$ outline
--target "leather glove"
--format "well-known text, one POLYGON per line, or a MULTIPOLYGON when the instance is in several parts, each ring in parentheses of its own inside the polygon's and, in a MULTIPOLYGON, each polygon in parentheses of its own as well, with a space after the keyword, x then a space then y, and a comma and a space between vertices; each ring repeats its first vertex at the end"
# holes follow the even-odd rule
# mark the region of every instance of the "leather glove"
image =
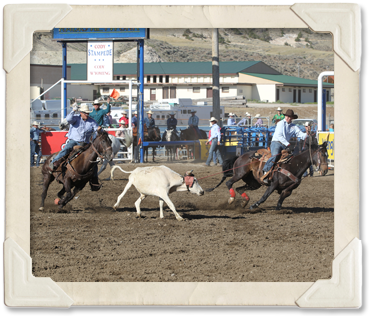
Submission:
POLYGON ((73 105, 73 110, 74 112, 78 111, 78 105, 76 104, 73 105))

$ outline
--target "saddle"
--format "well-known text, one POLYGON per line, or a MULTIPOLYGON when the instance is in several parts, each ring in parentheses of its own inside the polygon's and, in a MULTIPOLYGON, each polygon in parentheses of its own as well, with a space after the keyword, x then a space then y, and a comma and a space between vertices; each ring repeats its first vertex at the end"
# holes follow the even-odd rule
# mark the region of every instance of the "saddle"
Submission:
MULTIPOLYGON (((134 127, 133 129, 132 127, 132 132, 134 137, 137 137, 138 131, 138 127, 134 127)), ((147 137, 148 135, 148 131, 145 123, 144 126, 144 137, 147 137)))

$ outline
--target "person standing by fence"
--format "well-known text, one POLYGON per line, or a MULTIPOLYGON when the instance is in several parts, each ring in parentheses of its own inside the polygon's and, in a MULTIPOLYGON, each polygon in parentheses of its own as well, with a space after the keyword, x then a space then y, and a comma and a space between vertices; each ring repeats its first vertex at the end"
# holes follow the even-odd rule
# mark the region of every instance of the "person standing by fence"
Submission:
POLYGON ((217 124, 217 119, 213 117, 210 119, 210 123, 212 124, 210 136, 206 144, 210 144, 210 140, 212 142, 211 145, 208 158, 206 162, 206 166, 210 166, 211 159, 213 158, 213 152, 216 152, 217 158, 219 162, 220 166, 221 165, 223 164, 223 160, 221 156, 220 149, 220 143, 221 137, 220 128, 217 124))
POLYGON ((94 119, 98 126, 102 126, 103 124, 104 116, 110 112, 111 111, 110 100, 110 96, 107 100, 107 108, 104 110, 100 108, 101 106, 100 102, 97 100, 94 101, 93 105, 94 109, 89 115, 90 118, 94 119))
POLYGON ((36 167, 39 167, 39 163, 42 155, 40 146, 38 145, 39 137, 40 133, 42 133, 46 131, 46 127, 39 128, 40 124, 36 121, 34 121, 30 130, 30 146, 31 150, 30 155, 31 160, 30 161, 30 166, 33 167, 34 165, 34 156, 36 152, 37 156, 36 167))
POLYGON ((236 124, 236 120, 234 119, 234 115, 233 113, 229 113, 229 117, 227 123, 228 126, 232 126, 236 124))
POLYGON ((273 116, 272 121, 272 122, 276 124, 281 120, 283 120, 285 116, 284 115, 283 113, 282 115, 282 109, 279 107, 278 106, 277 113, 277 114, 273 116))

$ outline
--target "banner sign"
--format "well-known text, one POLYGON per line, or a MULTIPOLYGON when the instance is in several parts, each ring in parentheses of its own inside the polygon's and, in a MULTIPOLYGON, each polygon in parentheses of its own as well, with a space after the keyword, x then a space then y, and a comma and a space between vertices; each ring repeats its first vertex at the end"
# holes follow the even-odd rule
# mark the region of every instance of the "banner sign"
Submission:
MULTIPOLYGON (((58 152, 63 149, 69 139, 66 137, 67 131, 51 131, 53 132, 49 132, 41 133, 41 152, 43 156, 48 156, 54 153, 58 152)), ((115 131, 106 131, 111 135, 115 136, 115 131)))
POLYGON ((109 41, 98 42, 94 41, 95 42, 88 42, 87 53, 87 81, 109 81, 113 80, 113 42, 109 41))
POLYGON ((149 29, 143 28, 53 28, 53 40, 66 40, 71 41, 101 39, 110 40, 118 40, 129 39, 133 40, 140 39, 149 39, 149 29))
POLYGON ((323 144, 326 140, 327 142, 327 147, 328 159, 330 159, 334 160, 334 132, 319 132, 318 141, 319 144, 323 144))

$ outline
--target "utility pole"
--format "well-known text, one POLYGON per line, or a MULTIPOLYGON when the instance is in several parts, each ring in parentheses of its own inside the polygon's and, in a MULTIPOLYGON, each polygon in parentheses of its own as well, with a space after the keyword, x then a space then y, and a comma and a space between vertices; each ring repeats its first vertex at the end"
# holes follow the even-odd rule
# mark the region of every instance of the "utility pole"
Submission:
POLYGON ((219 49, 218 30, 216 27, 214 30, 213 28, 212 45, 212 79, 213 87, 212 85, 213 111, 213 115, 218 121, 218 123, 221 127, 222 123, 220 119, 220 102, 219 79, 219 49))

